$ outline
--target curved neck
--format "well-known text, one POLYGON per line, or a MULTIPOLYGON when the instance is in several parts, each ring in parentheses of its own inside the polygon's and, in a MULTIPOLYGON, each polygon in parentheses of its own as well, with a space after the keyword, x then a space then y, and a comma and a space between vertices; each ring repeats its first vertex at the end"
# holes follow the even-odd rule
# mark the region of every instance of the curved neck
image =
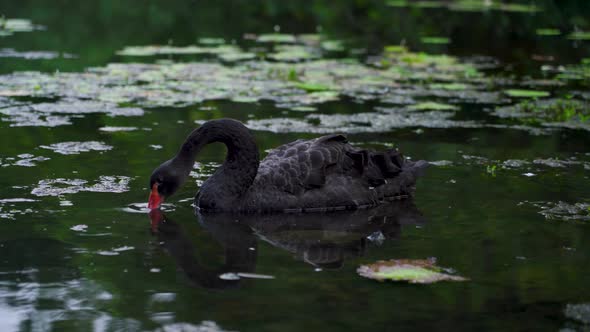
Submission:
POLYGON ((197 154, 205 145, 219 141, 227 146, 227 154, 225 162, 201 187, 201 194, 209 196, 213 199, 217 197, 226 199, 230 197, 236 198, 240 196, 251 186, 257 173, 259 164, 259 153, 254 138, 248 129, 239 121, 228 119, 220 119, 207 122, 191 133, 183 144, 177 156, 179 160, 183 162, 189 173, 192 168, 197 154))

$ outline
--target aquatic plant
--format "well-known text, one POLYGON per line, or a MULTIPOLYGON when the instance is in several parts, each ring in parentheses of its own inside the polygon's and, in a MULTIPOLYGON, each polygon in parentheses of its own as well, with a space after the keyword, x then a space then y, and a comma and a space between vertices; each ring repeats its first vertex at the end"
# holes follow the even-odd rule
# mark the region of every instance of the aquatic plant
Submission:
POLYGON ((448 269, 444 269, 435 265, 437 259, 433 258, 425 260, 417 260, 403 259, 397 260, 379 261, 375 263, 366 265, 362 265, 357 269, 357 273, 361 276, 379 281, 403 281, 415 284, 428 284, 443 281, 464 281, 469 280, 463 277, 451 274, 448 269))
POLYGON ((533 90, 515 89, 511 89, 503 91, 510 97, 525 98, 538 98, 547 97, 551 94, 550 93, 546 91, 533 90))

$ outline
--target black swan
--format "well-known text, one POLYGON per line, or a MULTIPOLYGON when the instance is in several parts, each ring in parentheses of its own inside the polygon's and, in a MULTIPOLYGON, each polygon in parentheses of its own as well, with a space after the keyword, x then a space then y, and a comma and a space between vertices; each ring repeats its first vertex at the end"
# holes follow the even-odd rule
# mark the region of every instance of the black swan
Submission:
POLYGON ((202 211, 265 212, 311 212, 366 208, 378 205, 385 201, 407 197, 413 195, 416 179, 427 165, 426 160, 413 162, 405 159, 396 149, 379 152, 356 148, 348 143, 345 136, 338 134, 324 136, 309 140, 298 140, 281 146, 269 152, 265 160, 259 161, 259 153, 253 135, 241 122, 231 119, 210 120, 193 131, 182 145, 176 156, 160 165, 152 174, 150 180, 151 193, 148 204, 149 209, 157 209, 164 200, 175 192, 187 179, 193 167, 196 156, 205 145, 216 142, 224 143, 227 148, 226 160, 201 187, 195 198, 195 205, 202 211))

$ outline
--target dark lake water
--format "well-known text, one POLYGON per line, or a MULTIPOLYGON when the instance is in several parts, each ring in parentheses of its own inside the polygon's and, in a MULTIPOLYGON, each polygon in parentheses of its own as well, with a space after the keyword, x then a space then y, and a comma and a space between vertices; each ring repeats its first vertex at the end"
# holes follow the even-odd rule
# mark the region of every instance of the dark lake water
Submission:
POLYGON ((0 2, 0 92, 0 331, 215 331, 590 330, 590 3, 586 1, 529 1, 508 5, 495 1, 251 1, 51 2, 30 0, 0 2), (252 129, 262 153, 281 144, 326 133, 343 132, 358 146, 376 149, 396 146, 408 157, 434 162, 417 184, 416 198, 367 211, 259 216, 195 215, 191 201, 199 186, 224 159, 225 149, 210 145, 200 155, 190 182, 164 205, 161 230, 154 235, 146 209, 150 171, 175 153, 189 132, 205 120, 222 117, 238 118, 252 129), (385 259, 423 259, 431 257, 471 280, 423 285, 381 283, 357 276, 357 266, 385 259))

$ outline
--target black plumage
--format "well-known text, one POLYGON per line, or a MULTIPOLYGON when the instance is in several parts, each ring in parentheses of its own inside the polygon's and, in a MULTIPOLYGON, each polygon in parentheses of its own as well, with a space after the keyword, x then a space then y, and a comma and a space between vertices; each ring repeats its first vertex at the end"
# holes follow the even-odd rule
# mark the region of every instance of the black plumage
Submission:
POLYGON ((385 201, 412 196, 415 187, 416 179, 427 165, 425 161, 408 161, 395 149, 379 152, 356 148, 349 144, 345 136, 337 134, 309 140, 299 140, 280 146, 269 152, 265 159, 260 161, 254 138, 247 128, 238 121, 230 119, 220 119, 207 122, 191 133, 176 156, 163 164, 152 174, 150 187, 157 182, 164 192, 169 192, 171 187, 178 188, 186 179, 198 152, 204 145, 214 142, 222 142, 227 146, 228 152, 225 162, 202 186, 195 199, 196 206, 205 211, 269 212, 274 211, 297 212, 311 212, 363 208, 375 206, 385 201))

